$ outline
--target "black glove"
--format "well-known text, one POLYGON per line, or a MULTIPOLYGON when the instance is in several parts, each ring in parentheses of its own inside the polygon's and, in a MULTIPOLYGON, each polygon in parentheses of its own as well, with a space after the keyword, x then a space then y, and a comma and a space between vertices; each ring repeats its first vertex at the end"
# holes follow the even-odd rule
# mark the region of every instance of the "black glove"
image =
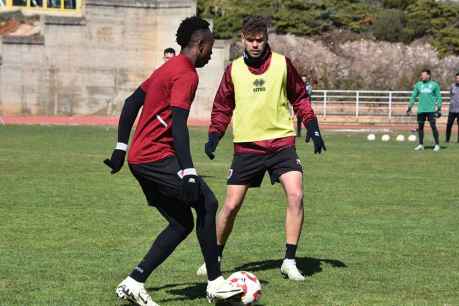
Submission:
POLYGON ((186 203, 192 204, 193 203, 197 201, 198 201, 200 194, 200 188, 199 179, 197 175, 187 175, 182 178, 182 197, 186 203))
POLYGON ((116 173, 121 169, 124 163, 126 152, 127 151, 116 149, 113 150, 113 151, 110 159, 105 159, 104 162, 106 165, 112 169, 111 174, 115 174, 116 173))
POLYGON ((314 145, 314 152, 315 154, 319 153, 319 155, 322 151, 322 149, 326 152, 326 148, 323 140, 321 136, 318 124, 317 119, 312 119, 307 125, 307 131, 305 140, 308 144, 311 138, 312 138, 314 145))
POLYGON ((439 108, 435 113, 435 117, 438 118, 440 118, 442 116, 441 111, 439 108))
POLYGON ((220 140, 220 134, 216 133, 210 133, 208 136, 208 141, 205 145, 205 152, 209 159, 213 160, 215 157, 214 153, 218 144, 220 140))
POLYGON ((408 116, 411 112, 411 109, 413 108, 409 107, 408 107, 406 111, 406 115, 408 116))

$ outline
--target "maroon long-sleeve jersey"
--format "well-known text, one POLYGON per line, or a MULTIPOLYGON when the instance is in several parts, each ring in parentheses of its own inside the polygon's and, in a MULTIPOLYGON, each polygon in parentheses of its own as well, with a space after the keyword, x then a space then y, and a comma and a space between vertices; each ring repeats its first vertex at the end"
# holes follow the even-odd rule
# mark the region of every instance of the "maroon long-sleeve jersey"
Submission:
MULTIPOLYGON (((224 134, 231 120, 235 106, 235 101, 234 86, 231 77, 231 70, 232 64, 227 66, 214 100, 211 116, 211 123, 209 129, 209 133, 213 133, 224 134)), ((287 82, 286 87, 287 96, 291 104, 296 115, 302 118, 303 124, 306 126, 309 121, 314 119, 315 115, 311 105, 310 97, 305 89, 305 85, 291 61, 286 56, 287 72, 287 82)), ((237 154, 242 153, 263 154, 267 154, 295 146, 295 136, 286 137, 252 142, 234 144, 234 152, 237 154)), ((265 60, 258 68, 248 66, 251 73, 258 75, 263 74, 269 68, 272 54, 270 50, 265 60)))

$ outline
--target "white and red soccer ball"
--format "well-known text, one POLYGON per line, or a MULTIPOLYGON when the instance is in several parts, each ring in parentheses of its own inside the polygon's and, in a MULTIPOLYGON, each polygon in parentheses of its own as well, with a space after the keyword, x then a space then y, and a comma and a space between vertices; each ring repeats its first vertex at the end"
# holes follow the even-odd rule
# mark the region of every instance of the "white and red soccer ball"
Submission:
POLYGON ((242 288, 243 292, 241 299, 242 304, 248 306, 254 305, 254 303, 258 301, 261 297, 261 285, 259 281, 256 276, 252 273, 244 271, 238 271, 229 276, 228 281, 234 285, 238 287, 242 288))

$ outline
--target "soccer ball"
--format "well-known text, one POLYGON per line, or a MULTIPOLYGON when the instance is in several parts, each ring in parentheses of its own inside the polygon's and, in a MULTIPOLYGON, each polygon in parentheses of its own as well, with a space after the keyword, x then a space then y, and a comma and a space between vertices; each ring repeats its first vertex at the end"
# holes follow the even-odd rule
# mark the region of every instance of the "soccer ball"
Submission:
POLYGON ((241 297, 241 302, 234 304, 231 305, 242 305, 251 306, 261 298, 261 285, 259 281, 256 276, 252 273, 244 271, 238 271, 229 276, 228 281, 234 285, 243 289, 243 294, 241 297))
POLYGON ((390 135, 386 134, 384 134, 383 136, 382 134, 381 140, 384 142, 386 142, 390 140, 390 135))
POLYGON ((408 136, 408 141, 413 142, 417 141, 416 140, 416 135, 415 135, 411 134, 413 135, 408 136))
POLYGON ((369 142, 370 141, 374 141, 376 138, 375 134, 368 134, 367 138, 369 142))
POLYGON ((405 140, 405 136, 401 134, 396 137, 396 141, 400 142, 404 142, 405 140))

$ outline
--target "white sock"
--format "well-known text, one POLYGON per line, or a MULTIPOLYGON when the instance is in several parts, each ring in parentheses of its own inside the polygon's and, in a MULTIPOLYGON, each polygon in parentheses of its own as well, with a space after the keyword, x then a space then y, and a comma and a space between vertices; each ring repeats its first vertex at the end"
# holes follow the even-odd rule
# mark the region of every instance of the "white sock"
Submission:
POLYGON ((224 277, 223 276, 219 276, 219 277, 213 280, 212 281, 208 280, 208 285, 212 286, 223 281, 224 279, 224 277))
POLYGON ((296 260, 294 259, 284 259, 284 263, 285 263, 289 265, 293 264, 296 265, 296 260))
POLYGON ((136 281, 136 280, 129 276, 128 275, 127 279, 126 279, 128 283, 136 286, 144 286, 144 283, 136 281))

